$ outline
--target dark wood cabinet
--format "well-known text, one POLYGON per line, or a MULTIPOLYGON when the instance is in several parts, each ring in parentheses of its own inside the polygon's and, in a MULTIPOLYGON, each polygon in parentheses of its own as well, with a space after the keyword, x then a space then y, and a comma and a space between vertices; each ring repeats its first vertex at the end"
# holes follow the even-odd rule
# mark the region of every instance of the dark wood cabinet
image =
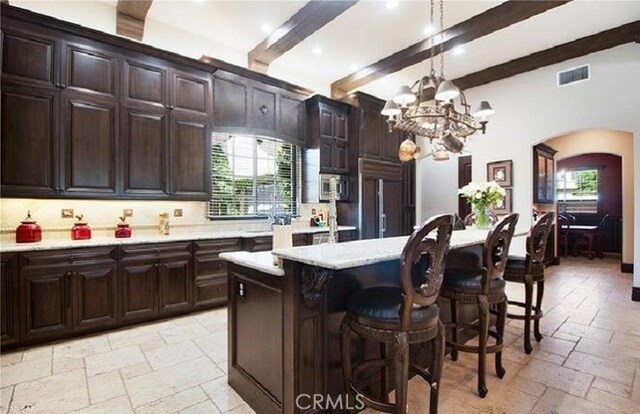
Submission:
POLYGON ((159 284, 158 291, 159 314, 171 314, 191 307, 192 285, 192 271, 191 256, 188 252, 180 258, 166 259, 160 261, 158 268, 158 282, 159 284))
POLYGON ((224 71, 217 71, 214 75, 213 105, 215 109, 214 118, 214 131, 225 133, 241 133, 272 136, 297 145, 304 144, 305 107, 304 103, 305 95, 301 93, 293 92, 277 86, 247 78, 236 74, 224 71))
POLYGON ((250 252, 254 252, 267 251, 272 250, 273 244, 273 238, 270 236, 260 237, 248 238, 244 239, 243 250, 250 252))
POLYGON ((74 329, 88 329, 112 325, 118 321, 117 306, 117 267, 115 261, 107 260, 86 265, 73 267, 72 274, 74 289, 74 329))
POLYGON ((19 316, 18 312, 19 296, 19 291, 17 265, 17 255, 13 254, 3 254, 0 258, 0 322, 1 331, 0 340, 3 346, 13 344, 18 342, 20 338, 19 329, 19 316))
POLYGON ((22 338, 27 339, 57 337, 71 331, 72 327, 71 307, 72 295, 72 283, 71 272, 68 264, 58 264, 45 267, 22 269, 20 277, 22 286, 21 301, 22 338))
POLYGON ((317 95, 307 101, 309 147, 316 152, 320 159, 313 162, 319 165, 320 173, 348 174, 350 165, 349 160, 349 105, 317 95))
POLYGON ((63 114, 62 135, 65 139, 63 143, 64 164, 64 193, 79 195, 99 195, 103 197, 117 195, 116 187, 118 167, 117 160, 118 144, 117 140, 118 128, 118 104, 114 101, 85 96, 77 94, 63 94, 63 114))
POLYGON ((163 108, 157 108, 145 106, 133 108, 123 107, 121 114, 121 161, 123 177, 123 193, 129 195, 140 197, 148 196, 152 198, 168 197, 167 189, 168 173, 169 111, 163 108))
POLYGON ((171 117, 169 150, 170 168, 170 194, 182 198, 205 201, 209 199, 209 193, 211 174, 209 162, 209 158, 202 155, 210 153, 209 119, 183 114, 173 111, 171 117))
POLYGON ((61 46, 61 40, 46 34, 20 30, 10 25, 6 25, 3 20, 1 41, 2 49, 2 82, 9 81, 28 85, 53 88, 59 83, 59 62, 61 46))
POLYGON ((416 223, 416 161, 410 161, 402 164, 402 192, 401 196, 402 202, 402 235, 409 235, 413 232, 413 228, 416 223))
POLYGON ((26 12, 3 5, 2 28, 2 141, 0 189, 3 197, 62 198, 96 198, 207 200, 210 192, 209 143, 213 110, 212 68, 174 56, 158 58, 159 51, 144 46, 142 54, 136 46, 108 36, 78 29, 57 21, 40 24, 26 12))
POLYGON ((555 175, 555 163, 554 156, 557 151, 549 146, 542 144, 537 144, 533 150, 533 191, 534 203, 547 204, 553 204, 555 201, 555 184, 556 180, 555 175))
POLYGON ((123 322, 150 319, 154 317, 157 313, 157 305, 158 273, 157 268, 159 265, 156 259, 133 260, 127 260, 120 265, 119 278, 121 305, 121 314, 123 322))
POLYGON ((193 303, 196 308, 201 308, 219 304, 224 304, 227 300, 227 279, 226 274, 227 266, 227 262, 219 258, 219 254, 224 252, 237 251, 242 250, 242 243, 241 239, 222 239, 220 240, 203 240, 194 242, 194 264, 193 303))
POLYGON ((54 90, 12 85, 3 82, 1 94, 1 146, 0 159, 2 197, 13 195, 21 197, 37 196, 53 196, 59 192, 59 98, 59 93, 54 90))
POLYGON ((403 212, 401 207, 403 200, 403 183, 401 165, 378 161, 361 159, 359 168, 361 176, 361 201, 359 206, 362 218, 359 224, 360 238, 365 239, 384 237, 395 237, 404 234, 403 225, 403 212))

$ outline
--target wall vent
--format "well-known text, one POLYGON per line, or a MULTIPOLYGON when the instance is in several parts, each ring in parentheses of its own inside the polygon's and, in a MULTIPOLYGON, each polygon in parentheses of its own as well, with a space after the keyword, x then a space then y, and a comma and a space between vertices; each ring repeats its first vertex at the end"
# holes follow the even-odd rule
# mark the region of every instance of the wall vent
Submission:
POLYGON ((590 65, 586 64, 581 66, 568 69, 557 73, 557 83, 558 87, 566 86, 572 84, 586 81, 590 79, 590 65))

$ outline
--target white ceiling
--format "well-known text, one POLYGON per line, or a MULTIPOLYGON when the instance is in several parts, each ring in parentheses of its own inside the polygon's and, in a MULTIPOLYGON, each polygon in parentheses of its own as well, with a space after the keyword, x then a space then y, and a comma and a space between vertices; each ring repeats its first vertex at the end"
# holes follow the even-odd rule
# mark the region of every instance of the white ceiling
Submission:
MULTIPOLYGON (((271 64, 267 74, 329 95, 331 83, 354 71, 355 66, 365 66, 423 39, 429 16, 427 0, 400 0, 396 8, 388 9, 386 0, 361 0, 352 7, 271 64), (323 49, 321 54, 314 53, 315 48, 323 49)), ((267 36, 261 29, 265 24, 275 29, 304 5, 307 0, 154 0, 146 20, 160 23, 149 28, 156 39, 142 39, 148 43, 193 57, 214 53, 214 57, 245 66, 247 53, 267 36), (166 36, 157 37, 158 30, 166 32, 166 36), (216 44, 224 47, 207 47, 216 44)), ((457 56, 447 51, 445 75, 451 79, 566 42, 640 19, 640 1, 598 0, 575 0, 544 13, 464 45, 465 52, 457 56)), ((75 1, 43 0, 10 0, 10 3, 109 32, 115 32, 115 8, 117 0, 79 0, 75 1)), ((423 62, 364 86, 361 90, 383 98, 391 97, 399 85, 412 83, 427 71, 427 62, 423 62)), ((454 25, 501 3, 497 0, 445 0, 445 28, 454 25)))

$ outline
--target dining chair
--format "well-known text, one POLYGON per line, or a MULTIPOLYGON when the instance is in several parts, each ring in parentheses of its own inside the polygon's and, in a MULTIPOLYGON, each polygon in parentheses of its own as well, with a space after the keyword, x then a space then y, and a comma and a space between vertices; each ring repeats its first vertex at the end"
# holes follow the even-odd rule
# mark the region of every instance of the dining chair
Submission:
POLYGON ((559 214, 557 219, 558 223, 558 244, 559 250, 563 250, 563 258, 568 256, 570 241, 570 236, 569 236, 571 224, 569 218, 563 214, 559 214))
POLYGON ((399 278, 400 287, 374 287, 360 290, 348 299, 347 311, 340 328, 342 364, 346 391, 352 396, 359 396, 365 406, 383 412, 403 414, 407 413, 407 400, 409 372, 419 375, 430 384, 430 414, 437 414, 441 375, 444 362, 445 340, 444 326, 440 319, 439 307, 436 303, 443 278, 445 256, 449 248, 453 223, 453 215, 435 216, 413 232, 403 250, 400 261, 399 278), (381 343, 381 359, 361 361, 352 367, 351 337, 355 332, 360 338, 381 343), (365 393, 362 386, 355 381, 359 373, 373 367, 380 367, 381 392, 378 398, 365 393), (432 363, 429 369, 410 363, 409 346, 417 343, 431 343, 432 363), (394 371, 395 403, 388 402, 387 373, 392 366, 394 371), (386 347, 392 348, 391 358, 387 358, 386 347))
POLYGON ((495 366, 498 377, 502 378, 505 372, 502 362, 503 339, 507 305, 507 298, 505 292, 506 283, 502 276, 506 266, 509 249, 518 219, 518 213, 513 213, 506 216, 491 228, 483 245, 482 258, 482 268, 458 268, 451 266, 447 266, 445 273, 440 295, 449 300, 451 311, 451 323, 447 324, 447 328, 451 328, 451 340, 446 342, 447 346, 451 348, 451 357, 455 362, 458 357, 458 352, 468 352, 478 354, 478 366, 477 371, 478 377, 477 388, 479 395, 483 398, 487 395, 486 378, 486 358, 488 353, 495 353, 495 366), (476 305, 479 318, 478 323, 465 324, 458 321, 458 303, 476 305), (459 332, 465 328, 477 330, 479 334, 478 345, 468 345, 459 340, 459 332), (489 331, 490 315, 490 307, 497 307, 496 331, 489 331), (495 341, 492 345, 488 344, 488 336, 494 337, 495 341))
POLYGON ((524 320, 524 349, 526 354, 530 354, 532 350, 530 335, 532 319, 534 323, 534 334, 538 343, 542 338, 539 327, 540 320, 543 316, 542 305, 544 290, 544 262, 547 243, 550 233, 553 227, 554 217, 554 212, 547 212, 539 218, 530 229, 526 242, 526 253, 525 257, 515 256, 509 256, 503 278, 508 282, 520 283, 525 285, 525 302, 515 301, 508 301, 509 305, 524 308, 524 314, 517 314, 507 313, 507 317, 511 319, 524 320), (534 282, 536 286, 536 303, 533 307, 533 294, 534 282))

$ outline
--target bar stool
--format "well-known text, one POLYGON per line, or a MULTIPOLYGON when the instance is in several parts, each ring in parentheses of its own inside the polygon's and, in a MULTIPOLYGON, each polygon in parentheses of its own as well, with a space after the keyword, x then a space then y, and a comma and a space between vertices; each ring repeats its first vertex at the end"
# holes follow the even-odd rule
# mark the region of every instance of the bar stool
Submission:
POLYGON ((526 243, 526 257, 509 256, 503 278, 509 282, 522 283, 525 287, 525 302, 513 301, 508 301, 508 304, 524 308, 524 315, 507 313, 508 318, 520 320, 524 320, 524 348, 526 354, 530 354, 532 350, 530 335, 531 320, 534 320, 534 334, 538 343, 542 338, 539 329, 539 322, 543 315, 542 304, 544 289, 544 260, 547 242, 553 225, 554 212, 547 212, 531 227, 526 243), (533 282, 537 283, 536 305, 533 307, 533 282))
POLYGON ((348 299, 347 312, 340 329, 342 361, 346 391, 352 396, 359 395, 366 406, 382 412, 403 414, 407 413, 407 399, 409 371, 419 375, 430 384, 430 413, 437 414, 439 387, 444 357, 444 345, 445 337, 444 326, 439 319, 439 309, 436 303, 443 277, 444 259, 449 247, 454 218, 448 214, 431 218, 412 234, 403 250, 400 265, 400 277, 401 287, 376 287, 361 290, 348 299), (392 347, 393 359, 387 359, 383 353, 381 359, 360 362, 352 367, 351 354, 351 336, 352 332, 367 340, 379 342, 382 350, 385 345, 392 347), (381 397, 377 399, 363 392, 354 379, 360 372, 372 367, 381 367, 381 397), (409 345, 414 343, 432 342, 432 364, 428 370, 410 363, 409 345), (389 403, 386 385, 386 371, 392 367, 394 372, 395 404, 389 403))
POLYGON ((518 218, 518 214, 514 213, 505 217, 490 229, 483 247, 482 268, 459 268, 447 266, 440 295, 450 301, 452 322, 448 325, 452 330, 451 341, 447 341, 446 345, 450 347, 452 360, 456 361, 459 351, 478 354, 478 382, 477 387, 479 395, 484 398, 488 391, 486 387, 486 353, 495 353, 495 366, 498 378, 502 378, 505 373, 501 359, 507 303, 505 288, 506 283, 502 277, 507 261, 508 252, 518 218), (465 304, 473 304, 477 305, 479 316, 479 325, 458 323, 457 302, 465 304), (479 346, 467 345, 458 341, 458 331, 463 328, 471 328, 479 331, 479 346), (493 305, 497 308, 496 331, 489 331, 490 309, 493 305), (495 344, 488 346, 488 336, 495 338, 495 344))

